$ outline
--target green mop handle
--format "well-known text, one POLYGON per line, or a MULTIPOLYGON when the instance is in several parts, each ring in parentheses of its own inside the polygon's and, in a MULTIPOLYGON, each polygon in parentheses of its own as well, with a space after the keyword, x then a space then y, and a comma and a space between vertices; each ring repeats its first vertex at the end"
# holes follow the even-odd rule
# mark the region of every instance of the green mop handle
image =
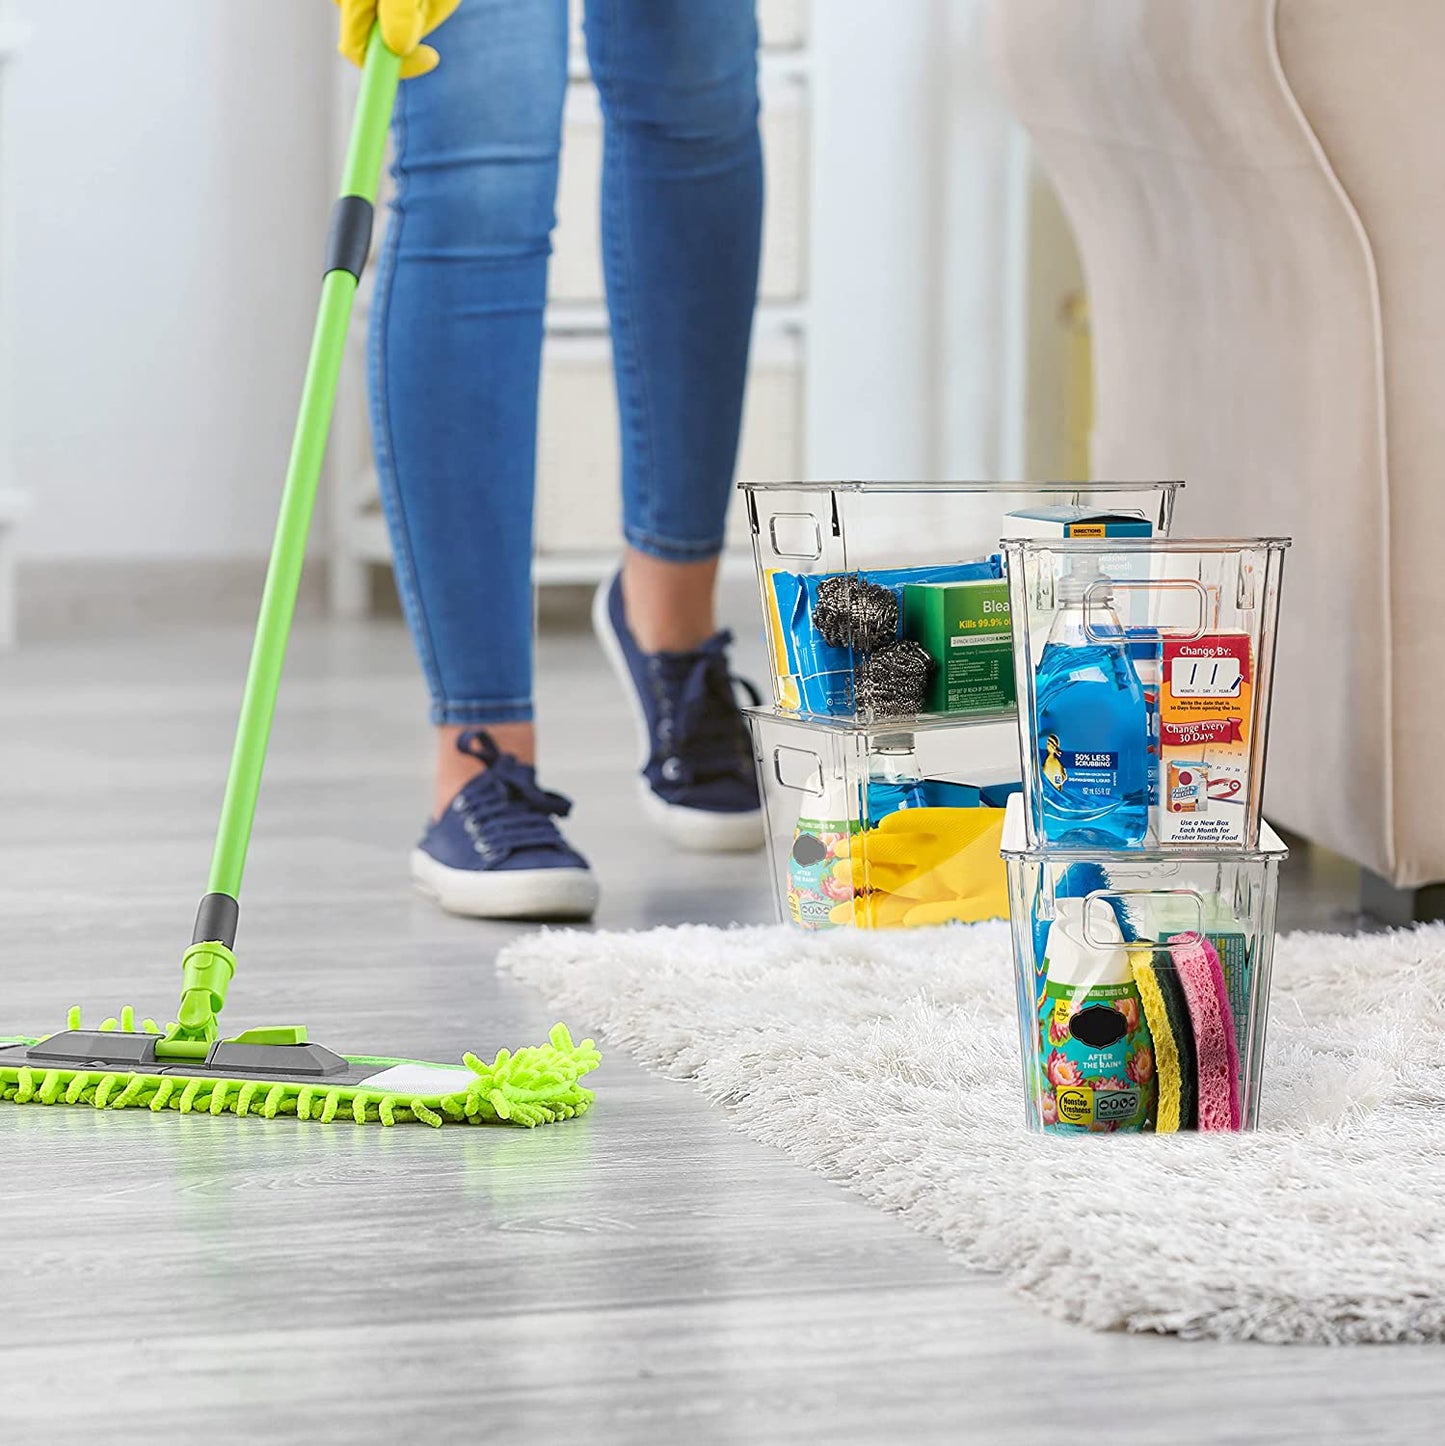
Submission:
POLYGON ((340 192, 332 212, 321 298, 255 635, 205 897, 198 912, 192 944, 183 959, 183 992, 178 1018, 180 1037, 211 1038, 235 967, 234 946, 239 910, 238 900, 283 665, 301 577, 311 519, 324 456, 354 297, 370 245, 373 212, 402 60, 385 45, 376 26, 369 40, 340 192))

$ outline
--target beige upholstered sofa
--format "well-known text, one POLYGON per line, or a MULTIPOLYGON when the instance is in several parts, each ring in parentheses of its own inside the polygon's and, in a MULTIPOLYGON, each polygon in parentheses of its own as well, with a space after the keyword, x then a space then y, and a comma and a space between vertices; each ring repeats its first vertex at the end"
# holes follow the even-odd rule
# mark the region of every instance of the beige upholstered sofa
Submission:
POLYGON ((1404 889, 1445 880, 1445 139, 1445 0, 993 0, 992 40, 1003 87, 1058 189, 1082 252, 1094 331, 1097 407, 1092 471, 1104 477, 1184 476, 1179 532, 1291 535, 1265 803, 1271 817, 1404 889))

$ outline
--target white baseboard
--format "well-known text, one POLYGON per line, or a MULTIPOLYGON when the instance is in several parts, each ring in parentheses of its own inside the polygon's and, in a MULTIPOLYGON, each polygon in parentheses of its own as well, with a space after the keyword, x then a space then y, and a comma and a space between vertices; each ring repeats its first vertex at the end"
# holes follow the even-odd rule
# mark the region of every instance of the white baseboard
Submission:
MULTIPOLYGON (((165 624, 253 625, 259 604, 266 562, 265 558, 200 561, 191 559, 20 561, 18 607, 19 643, 80 634, 117 634, 165 624)), ((541 622, 553 626, 589 626, 591 589, 618 563, 616 553, 567 559, 555 569, 539 558, 537 569, 541 622)), ((305 621, 327 618, 328 561, 322 556, 308 561, 302 580, 297 616, 305 621)), ((721 570, 722 591, 727 598, 753 596, 752 560, 742 553, 725 553, 721 570)), ((387 571, 376 565, 370 578, 365 615, 393 618, 400 612, 387 571)), ((732 610, 747 616, 747 605, 732 610)))
MULTIPOLYGON (((255 621, 265 574, 266 558, 197 560, 191 559, 20 561, 18 607, 19 643, 77 633, 118 633, 161 624, 249 625, 255 621)), ((317 558, 307 564, 298 601, 298 617, 321 617, 325 612, 326 559, 317 558)))

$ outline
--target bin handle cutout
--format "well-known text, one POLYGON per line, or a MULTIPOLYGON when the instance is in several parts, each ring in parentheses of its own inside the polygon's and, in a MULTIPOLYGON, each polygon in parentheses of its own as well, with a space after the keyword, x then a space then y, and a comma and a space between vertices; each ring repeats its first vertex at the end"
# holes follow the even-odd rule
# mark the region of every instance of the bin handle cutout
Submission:
POLYGON ((784 745, 775 745, 773 752, 773 767, 775 778, 779 786, 785 789, 821 797, 824 793, 823 771, 822 762, 819 756, 805 749, 784 745), (793 776, 784 776, 785 759, 783 755, 788 755, 789 759, 803 760, 801 774, 790 770, 793 776))
MULTIPOLYGON (((1088 946, 1101 949, 1116 949, 1121 946, 1117 937, 1100 937, 1090 929, 1090 920, 1099 908, 1106 908, 1117 919, 1111 901, 1118 901, 1124 914, 1138 927, 1138 919, 1129 912, 1129 902, 1134 899, 1163 898, 1191 900, 1194 912, 1194 928, 1174 931, 1176 934, 1204 936, 1204 899, 1198 891, 1190 888, 1164 889, 1110 889, 1091 892, 1086 896, 1082 913, 1082 933, 1084 941, 1088 946)), ((1136 939, 1128 942, 1155 947, 1166 947, 1166 942, 1145 937, 1141 932, 1136 939)))
MULTIPOLYGON (((1141 863, 1132 865, 1110 859, 1108 866, 1108 875, 1111 880, 1130 879, 1146 879, 1157 880, 1181 876, 1184 866, 1178 861, 1141 863)), ((1156 889, 1150 892, 1160 892, 1156 889)))
POLYGON ((1185 640, 1199 637, 1210 629, 1209 589, 1197 580, 1184 578, 1139 580, 1101 578, 1089 586, 1084 595, 1084 634, 1092 641, 1118 644, 1120 638, 1117 629, 1112 625, 1102 628, 1096 627, 1091 620, 1091 611, 1099 607, 1106 615, 1114 613, 1112 598, 1119 593, 1136 592, 1159 593, 1188 593, 1196 598, 1198 606, 1197 623, 1190 627, 1172 625, 1158 628, 1158 634, 1185 640))
POLYGON ((769 534, 773 552, 777 557, 793 560, 814 561, 822 556, 823 548, 821 525, 816 517, 806 513, 776 513, 769 518, 769 534))

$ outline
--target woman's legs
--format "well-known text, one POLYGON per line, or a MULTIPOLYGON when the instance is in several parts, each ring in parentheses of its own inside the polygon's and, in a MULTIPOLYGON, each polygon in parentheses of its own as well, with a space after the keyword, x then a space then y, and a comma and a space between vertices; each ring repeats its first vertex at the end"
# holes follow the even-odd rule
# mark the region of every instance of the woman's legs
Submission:
POLYGON ((369 356, 372 427, 400 595, 429 688, 438 735, 437 812, 482 764, 454 749, 462 725, 488 724, 504 749, 530 761, 532 750, 532 537, 537 399, 546 287, 566 79, 566 0, 467 0, 438 35, 443 60, 435 72, 402 84, 394 135, 397 194, 379 266, 369 356))
POLYGON ((718 562, 716 556, 693 562, 673 562, 628 547, 625 551, 621 577, 626 615, 640 647, 646 652, 691 652, 716 632, 714 593, 718 562))
POLYGON ((756 66, 757 35, 752 0, 589 0, 586 19, 589 56, 605 119, 602 237, 621 426, 625 552, 622 574, 598 591, 593 623, 633 704, 641 745, 645 808, 672 843, 688 849, 751 849, 762 843, 763 823, 748 735, 734 698, 727 660, 728 635, 715 633, 713 589, 735 464, 759 261, 762 185, 756 66))
POLYGON ((602 240, 621 418, 625 556, 622 587, 628 621, 640 646, 649 652, 693 650, 713 633, 712 590, 734 471, 759 262, 763 186, 756 71, 757 36, 753 0, 589 0, 586 21, 589 62, 601 97, 606 126, 602 188, 602 240))

